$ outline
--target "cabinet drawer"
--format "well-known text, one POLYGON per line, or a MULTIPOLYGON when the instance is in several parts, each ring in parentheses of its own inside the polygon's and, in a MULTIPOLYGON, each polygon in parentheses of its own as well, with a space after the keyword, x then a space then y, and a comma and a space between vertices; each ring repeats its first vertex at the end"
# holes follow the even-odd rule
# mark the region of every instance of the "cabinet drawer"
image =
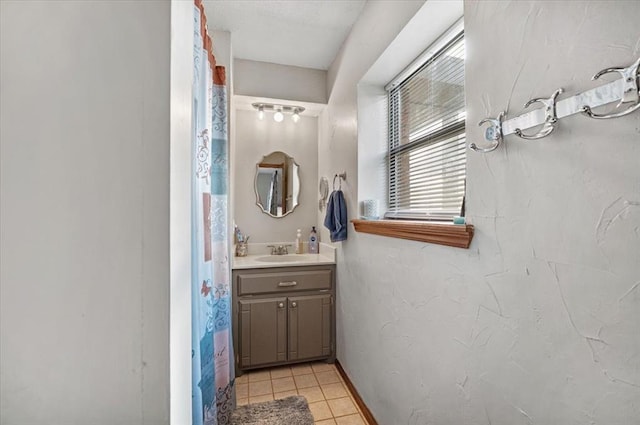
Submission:
POLYGON ((332 270, 325 270, 297 271, 282 272, 282 271, 271 273, 267 272, 261 273, 242 273, 238 274, 238 295, 259 294, 278 292, 331 289, 332 279, 332 270))

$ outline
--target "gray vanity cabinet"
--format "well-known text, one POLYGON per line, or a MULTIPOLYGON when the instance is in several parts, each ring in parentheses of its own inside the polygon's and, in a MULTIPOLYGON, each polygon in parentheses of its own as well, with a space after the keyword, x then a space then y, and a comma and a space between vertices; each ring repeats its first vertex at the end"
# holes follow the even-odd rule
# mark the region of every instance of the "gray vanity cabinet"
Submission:
POLYGON ((250 366, 285 361, 287 357, 286 347, 287 323, 286 312, 287 298, 274 298, 272 299, 248 300, 239 300, 239 322, 240 326, 239 333, 241 337, 240 344, 241 350, 240 358, 242 366, 250 366))
POLYGON ((233 270, 233 334, 237 373, 241 375, 243 370, 305 361, 326 359, 331 362, 335 360, 335 265, 323 265, 233 270))
POLYGON ((314 295, 289 298, 288 343, 289 360, 294 361, 331 356, 331 315, 332 295, 314 295))

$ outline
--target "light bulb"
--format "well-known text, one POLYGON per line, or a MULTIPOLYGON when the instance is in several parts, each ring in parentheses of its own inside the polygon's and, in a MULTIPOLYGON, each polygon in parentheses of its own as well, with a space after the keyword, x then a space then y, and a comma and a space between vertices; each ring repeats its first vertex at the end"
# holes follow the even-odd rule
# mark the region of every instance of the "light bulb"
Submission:
POLYGON ((264 118, 264 106, 262 105, 261 104, 258 108, 258 118, 259 120, 263 120, 264 118))
POLYGON ((293 122, 296 123, 300 120, 300 116, 297 108, 295 108, 292 117, 293 122))
POLYGON ((274 114, 273 119, 277 122, 282 122, 284 118, 281 108, 278 108, 274 114))

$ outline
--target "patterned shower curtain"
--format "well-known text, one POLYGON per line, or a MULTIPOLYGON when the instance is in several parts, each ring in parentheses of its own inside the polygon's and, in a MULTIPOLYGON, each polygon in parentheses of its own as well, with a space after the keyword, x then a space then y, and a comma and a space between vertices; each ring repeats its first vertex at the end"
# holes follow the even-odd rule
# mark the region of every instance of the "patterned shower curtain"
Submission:
POLYGON ((193 174, 192 191, 192 379, 193 425, 227 425, 235 403, 233 349, 231 331, 230 271, 228 236, 228 193, 227 109, 224 66, 216 66, 212 50, 212 43, 206 29, 206 17, 200 0, 194 0, 194 60, 192 166, 193 174))

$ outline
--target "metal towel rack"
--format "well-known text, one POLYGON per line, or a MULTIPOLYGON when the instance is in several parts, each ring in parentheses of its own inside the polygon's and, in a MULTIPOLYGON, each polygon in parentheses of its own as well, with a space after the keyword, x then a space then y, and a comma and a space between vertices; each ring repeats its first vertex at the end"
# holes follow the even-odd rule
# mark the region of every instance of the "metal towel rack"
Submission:
POLYGON ((485 118, 479 122, 480 127, 488 122, 489 126, 485 130, 485 140, 489 142, 489 146, 481 147, 472 142, 468 147, 475 152, 487 153, 493 151, 498 148, 507 135, 514 134, 525 140, 531 140, 540 139, 549 135, 553 132, 559 119, 579 113, 594 119, 609 119, 622 117, 640 109, 640 57, 633 64, 625 68, 621 67, 604 68, 593 76, 591 80, 597 80, 603 75, 609 73, 618 73, 621 77, 614 81, 559 101, 557 99, 564 91, 561 87, 548 98, 539 98, 531 99, 524 105, 525 109, 535 103, 541 103, 544 107, 518 116, 505 121, 506 111, 502 111, 497 118, 485 118), (618 101, 614 111, 607 114, 596 114, 592 109, 618 101), (524 134, 523 130, 542 125, 536 134, 524 134))
POLYGON ((333 190, 336 190, 335 184, 337 179, 339 178, 339 186, 337 190, 341 190, 341 184, 343 180, 346 180, 347 176, 346 171, 341 172, 343 173, 335 174, 333 180, 333 186, 332 184, 333 190))

